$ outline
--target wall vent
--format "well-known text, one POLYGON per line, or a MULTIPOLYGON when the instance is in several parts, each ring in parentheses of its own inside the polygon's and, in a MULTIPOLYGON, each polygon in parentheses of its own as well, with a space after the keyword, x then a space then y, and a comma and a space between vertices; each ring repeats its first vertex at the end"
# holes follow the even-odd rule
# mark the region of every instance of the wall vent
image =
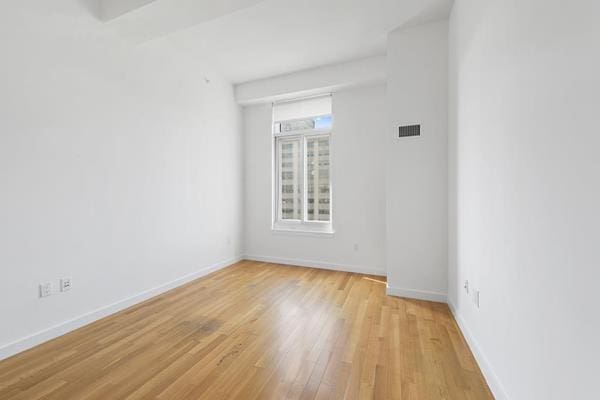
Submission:
POLYGON ((409 125, 405 126, 400 126, 399 129, 399 137, 401 137, 420 136, 420 125, 409 125))

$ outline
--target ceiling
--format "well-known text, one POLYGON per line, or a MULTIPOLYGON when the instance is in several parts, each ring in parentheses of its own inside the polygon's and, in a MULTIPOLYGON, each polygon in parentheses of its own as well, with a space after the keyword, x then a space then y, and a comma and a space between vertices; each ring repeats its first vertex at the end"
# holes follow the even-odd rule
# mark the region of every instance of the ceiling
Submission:
POLYGON ((452 0, 102 0, 105 23, 127 39, 142 43, 162 38, 183 50, 190 56, 208 61, 234 83, 249 81, 315 67, 385 54, 387 33, 397 28, 447 18, 452 5, 452 0))

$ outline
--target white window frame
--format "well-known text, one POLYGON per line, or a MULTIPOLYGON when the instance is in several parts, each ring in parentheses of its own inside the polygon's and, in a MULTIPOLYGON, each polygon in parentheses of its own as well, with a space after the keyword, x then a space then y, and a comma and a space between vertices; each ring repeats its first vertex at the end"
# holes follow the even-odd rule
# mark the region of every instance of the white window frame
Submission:
MULTIPOLYGON (((334 233, 333 226, 333 210, 332 153, 333 136, 331 127, 324 129, 308 129, 284 132, 273 132, 272 138, 273 162, 273 211, 272 230, 275 232, 293 232, 324 235, 331 235, 334 233), (307 220, 308 212, 307 167, 307 138, 329 137, 329 187, 330 191, 329 216, 329 221, 313 221, 307 220), (302 211, 302 219, 298 220, 283 220, 280 201, 280 197, 282 182, 280 174, 281 158, 281 143, 288 139, 293 140, 300 139, 302 152, 301 156, 302 162, 302 190, 303 194, 302 211)), ((274 121, 272 130, 277 123, 323 117, 323 115, 319 115, 284 121, 274 121)), ((334 124, 332 115, 332 125, 334 124)))

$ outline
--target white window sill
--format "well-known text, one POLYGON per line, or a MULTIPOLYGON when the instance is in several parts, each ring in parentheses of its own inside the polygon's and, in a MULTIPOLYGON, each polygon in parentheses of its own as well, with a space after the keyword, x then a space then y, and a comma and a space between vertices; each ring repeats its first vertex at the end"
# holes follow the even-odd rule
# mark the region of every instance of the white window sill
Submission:
POLYGON ((281 235, 299 236, 320 237, 334 237, 335 232, 332 228, 324 229, 312 229, 309 227, 271 227, 272 234, 281 235))

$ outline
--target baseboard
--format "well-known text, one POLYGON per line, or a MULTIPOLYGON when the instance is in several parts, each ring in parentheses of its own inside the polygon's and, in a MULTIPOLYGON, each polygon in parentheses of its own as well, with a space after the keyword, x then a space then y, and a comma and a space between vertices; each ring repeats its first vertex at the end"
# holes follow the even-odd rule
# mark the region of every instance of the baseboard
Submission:
MULTIPOLYGON (((479 346, 471 334, 463 320, 457 313, 455 308, 446 294, 436 292, 392 287, 387 285, 387 295, 430 301, 447 303, 475 358, 479 366, 490 389, 497 400, 508 400, 506 393, 486 358, 481 351, 479 346)), ((386 275, 384 270, 371 268, 311 261, 267 256, 249 255, 244 255, 244 259, 255 261, 298 266, 322 268, 331 270, 351 272, 376 275, 386 275)))
MULTIPOLYGON (((100 308, 0 347, 0 360, 4 359, 67 333, 175 288, 235 263, 243 259, 289 265, 320 268, 333 270, 385 276, 386 272, 382 269, 348 265, 267 256, 246 255, 236 257, 214 264, 192 273, 111 304, 100 308)), ((425 291, 398 288, 387 286, 387 295, 441 302, 447 302, 449 307, 473 354, 493 394, 497 400, 508 400, 506 393, 491 365, 454 305, 445 294, 425 291)))
POLYGON ((255 261, 289 265, 295 266, 310 267, 332 270, 365 274, 382 276, 386 276, 386 271, 382 268, 376 268, 361 266, 342 264, 333 263, 318 261, 285 258, 277 257, 253 255, 244 255, 244 259, 255 261))
POLYGON ((153 288, 144 291, 132 296, 66 321, 13 342, 0 347, 0 360, 4 359, 67 333, 115 313, 187 283, 221 269, 242 260, 241 255, 206 267, 198 271, 194 272, 153 288))
POLYGON ((447 303, 447 296, 446 294, 429 291, 425 291, 419 290, 409 289, 393 287, 387 285, 387 294, 393 296, 422 300, 438 302, 447 303))
POLYGON ((448 305, 460 329, 478 364, 490 389, 496 400, 509 400, 503 387, 484 353, 463 319, 450 299, 448 299, 448 305))

